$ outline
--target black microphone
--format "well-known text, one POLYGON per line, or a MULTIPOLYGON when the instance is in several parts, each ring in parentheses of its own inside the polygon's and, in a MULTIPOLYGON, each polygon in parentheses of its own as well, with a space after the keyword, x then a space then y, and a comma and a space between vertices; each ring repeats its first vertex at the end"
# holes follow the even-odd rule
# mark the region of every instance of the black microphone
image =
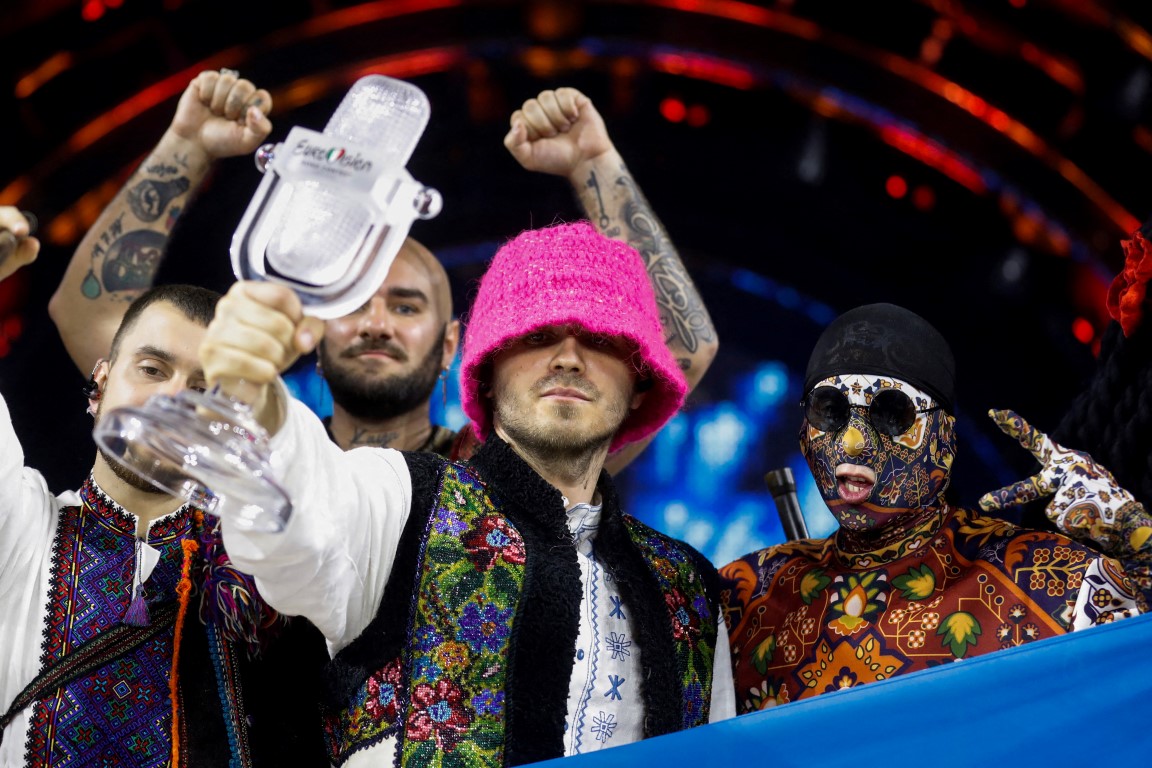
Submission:
POLYGON ((790 468, 785 467, 770 471, 765 476, 765 481, 773 497, 782 526, 788 541, 809 538, 805 521, 799 504, 794 477, 790 468))

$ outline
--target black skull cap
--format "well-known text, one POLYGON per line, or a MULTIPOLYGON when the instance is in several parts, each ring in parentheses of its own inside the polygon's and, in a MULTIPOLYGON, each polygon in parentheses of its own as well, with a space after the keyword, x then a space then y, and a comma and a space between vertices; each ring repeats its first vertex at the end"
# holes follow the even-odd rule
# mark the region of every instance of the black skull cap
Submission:
POLYGON ((844 313, 830 323, 816 343, 806 369, 805 392, 809 392, 817 382, 834 375, 859 374, 886 376, 900 379, 929 394, 947 413, 954 413, 955 362, 950 346, 941 334, 922 317, 902 307, 887 303, 877 303, 860 306, 844 313))

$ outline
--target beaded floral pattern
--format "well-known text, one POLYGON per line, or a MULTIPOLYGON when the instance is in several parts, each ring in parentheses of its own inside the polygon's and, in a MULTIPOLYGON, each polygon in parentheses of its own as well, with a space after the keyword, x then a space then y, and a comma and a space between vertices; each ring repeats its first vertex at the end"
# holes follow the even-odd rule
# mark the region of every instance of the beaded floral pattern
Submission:
POLYGON ((453 764, 462 767, 502 764, 505 718, 503 693, 506 683, 508 647, 524 575, 526 545, 516 528, 494 508, 481 482, 452 464, 445 469, 438 501, 430 520, 415 599, 409 674, 411 693, 405 707, 402 764, 411 765, 453 764))
POLYGON ((684 701, 682 726, 686 728, 708 723, 717 622, 697 567, 687 552, 674 541, 662 536, 634 518, 624 514, 623 520, 634 543, 645 557, 663 592, 673 632, 677 678, 683 692, 684 701))

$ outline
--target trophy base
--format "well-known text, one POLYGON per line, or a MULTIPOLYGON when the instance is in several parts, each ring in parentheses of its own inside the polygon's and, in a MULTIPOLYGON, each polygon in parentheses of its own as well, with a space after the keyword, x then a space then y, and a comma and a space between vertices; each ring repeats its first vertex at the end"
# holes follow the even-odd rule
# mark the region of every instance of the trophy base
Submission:
POLYGON ((224 519, 235 528, 265 532, 280 532, 285 526, 293 508, 287 494, 272 476, 266 434, 245 403, 227 398, 217 391, 205 393, 187 389, 176 396, 156 395, 141 407, 123 407, 101 414, 92 435, 105 456, 159 489, 224 519))

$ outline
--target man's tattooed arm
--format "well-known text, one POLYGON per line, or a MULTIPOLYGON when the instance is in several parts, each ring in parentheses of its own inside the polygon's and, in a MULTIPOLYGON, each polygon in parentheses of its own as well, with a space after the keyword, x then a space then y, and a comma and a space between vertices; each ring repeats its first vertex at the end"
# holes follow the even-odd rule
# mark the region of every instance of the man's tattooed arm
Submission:
POLYGON ((103 210, 79 244, 49 305, 49 312, 74 363, 86 376, 98 359, 108 353, 111 341, 130 302, 153 285, 177 221, 205 180, 215 160, 252 152, 272 130, 265 112, 272 106, 269 93, 234 75, 213 71, 200 73, 183 92, 171 124, 149 155, 103 210))
POLYGON ((607 236, 624 241, 636 249, 644 259, 655 293, 668 345, 691 380, 694 366, 705 369, 714 356, 718 345, 716 332, 708 312, 672 241, 625 165, 621 161, 606 179, 596 168, 588 169, 586 184, 577 187, 579 200, 587 217, 607 236))
POLYGON ((74 362, 85 375, 99 358, 107 354, 112 338, 129 303, 153 285, 176 221, 207 174, 211 162, 205 155, 194 156, 175 141, 162 141, 106 207, 79 244, 49 305, 49 311, 74 362))
MULTIPOLYGON (((638 250, 644 260, 655 294, 668 345, 684 372, 690 391, 700 382, 720 347, 718 337, 708 312, 674 245, 611 141, 602 117, 588 98, 575 88, 561 87, 529 99, 510 117, 510 129, 504 138, 504 145, 521 166, 530 171, 558 175, 566 178, 574 190, 585 215, 606 236, 626 242, 638 250)), ((651 437, 611 455, 604 466, 612 473, 619 471, 644 449, 651 437)))

